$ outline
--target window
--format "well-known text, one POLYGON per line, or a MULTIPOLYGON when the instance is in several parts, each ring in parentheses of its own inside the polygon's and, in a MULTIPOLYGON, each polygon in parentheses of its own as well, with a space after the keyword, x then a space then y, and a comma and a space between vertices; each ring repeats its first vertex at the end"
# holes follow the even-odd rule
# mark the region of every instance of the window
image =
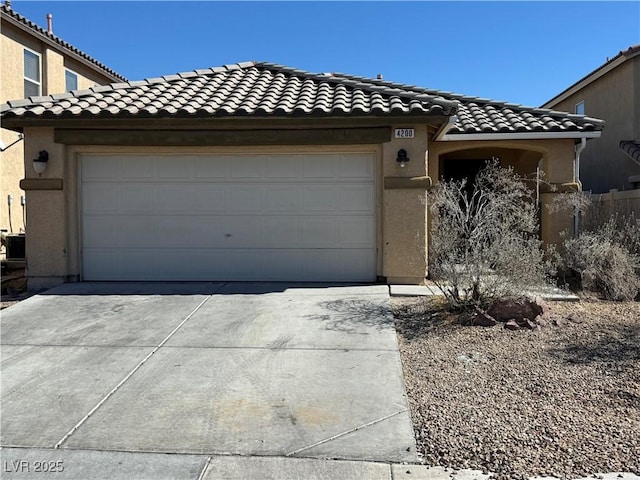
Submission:
POLYGON ((24 49, 24 97, 37 96, 41 94, 41 70, 40 55, 34 52, 24 49))
POLYGON ((73 90, 77 90, 78 88, 78 79, 77 74, 69 70, 65 70, 65 84, 66 92, 69 92, 73 90))
POLYGON ((575 107, 575 113, 581 115, 585 115, 585 106, 584 101, 580 101, 582 102, 577 103, 575 107))

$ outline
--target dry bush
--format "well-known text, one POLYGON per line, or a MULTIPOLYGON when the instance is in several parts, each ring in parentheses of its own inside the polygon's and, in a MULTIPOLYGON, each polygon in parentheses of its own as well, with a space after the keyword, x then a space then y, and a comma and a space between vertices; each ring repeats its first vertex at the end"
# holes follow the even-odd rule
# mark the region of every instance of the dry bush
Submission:
POLYGON ((580 193, 559 195, 551 206, 552 212, 556 205, 572 205, 579 210, 581 219, 579 235, 564 240, 560 261, 558 267, 566 279, 578 276, 580 288, 601 293, 608 300, 633 300, 640 290, 640 221, 635 212, 625 208, 615 209, 615 205, 607 206, 592 203, 588 194, 580 193))
POLYGON ((638 254, 640 241, 639 237, 640 227, 636 220, 620 222, 615 216, 595 230, 583 230, 577 237, 568 239, 564 243, 564 251, 562 255, 562 270, 567 271, 574 271, 579 275, 582 288, 599 292, 607 299, 624 301, 634 299, 640 291, 640 258, 638 254))
POLYGON ((430 266, 430 276, 454 308, 485 307, 495 299, 503 296, 521 294, 524 289, 538 287, 547 283, 548 263, 544 260, 538 233, 537 208, 525 183, 512 169, 501 168, 496 160, 491 160, 480 172, 473 183, 469 184, 467 180, 442 182, 429 192, 428 199, 433 217, 431 233, 430 266))

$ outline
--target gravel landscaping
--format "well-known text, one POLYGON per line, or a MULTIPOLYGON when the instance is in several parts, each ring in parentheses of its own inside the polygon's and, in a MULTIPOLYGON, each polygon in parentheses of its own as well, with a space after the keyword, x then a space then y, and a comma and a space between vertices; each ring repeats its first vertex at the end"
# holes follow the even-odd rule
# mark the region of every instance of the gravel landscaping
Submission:
POLYGON ((498 479, 517 479, 546 475, 569 479, 605 472, 623 471, 640 474, 640 302, 619 303, 590 300, 550 303, 552 321, 542 329, 509 331, 500 324, 493 327, 463 326, 434 299, 394 297, 392 302, 418 448, 424 463, 459 469, 470 468, 495 472, 498 479))

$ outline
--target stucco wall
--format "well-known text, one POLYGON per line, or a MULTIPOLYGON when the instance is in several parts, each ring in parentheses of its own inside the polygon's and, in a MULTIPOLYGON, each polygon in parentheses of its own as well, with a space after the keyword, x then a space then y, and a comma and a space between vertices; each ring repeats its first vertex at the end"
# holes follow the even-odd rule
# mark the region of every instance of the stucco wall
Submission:
POLYGON ((27 263, 30 289, 38 289, 48 287, 59 283, 81 279, 80 241, 78 159, 82 153, 105 153, 109 154, 128 153, 242 153, 367 152, 376 154, 376 181, 377 275, 387 277, 387 281, 402 283, 422 283, 426 273, 426 208, 424 188, 384 188, 385 177, 418 177, 426 175, 427 128, 423 125, 402 125, 402 127, 416 128, 415 139, 396 140, 380 145, 326 146, 223 147, 128 147, 66 146, 54 143, 52 128, 26 128, 26 158, 36 157, 39 150, 45 149, 50 153, 49 167, 39 178, 27 162, 27 177, 35 179, 63 179, 63 190, 28 190, 27 195, 28 208, 27 263), (410 160, 404 169, 396 163, 397 151, 401 148, 406 149, 410 160))
POLYGON ((628 181, 629 176, 640 175, 640 166, 636 164, 619 149, 619 141, 624 140, 640 140, 640 56, 636 56, 620 65, 606 74, 552 107, 553 109, 574 113, 576 104, 584 100, 586 115, 606 120, 606 126, 600 138, 589 140, 586 148, 581 156, 581 168, 580 177, 584 189, 599 193, 606 192, 612 189, 629 189, 633 187, 628 181))
MULTIPOLYGON (((65 54, 61 49, 55 49, 39 40, 34 36, 26 33, 3 20, 1 25, 0 46, 0 103, 24 97, 24 70, 23 59, 25 46, 41 55, 41 68, 42 94, 46 95, 65 92, 65 67, 78 74, 78 89, 86 89, 95 85, 109 83, 110 79, 98 71, 94 71, 65 54)), ((11 207, 12 228, 15 233, 24 230, 23 213, 19 198, 25 194, 19 187, 19 182, 24 176, 24 143, 20 142, 0 154, 1 173, 0 178, 0 228, 9 230, 9 211, 6 196, 13 195, 13 203, 11 207)), ((0 138, 6 147, 18 138, 18 133, 1 128, 0 138)), ((31 169, 30 161, 26 168, 31 169)))
MULTIPOLYGON (((427 208, 425 196, 426 190, 419 188, 390 188, 384 190, 383 200, 384 266, 382 273, 389 283, 422 283, 427 272, 427 238, 426 234, 427 208)), ((383 177, 421 177, 427 175, 427 162, 428 134, 426 125, 403 124, 396 127, 415 128, 415 139, 393 139, 383 145, 383 177), (403 169, 396 160, 399 149, 405 149, 410 160, 403 169)))

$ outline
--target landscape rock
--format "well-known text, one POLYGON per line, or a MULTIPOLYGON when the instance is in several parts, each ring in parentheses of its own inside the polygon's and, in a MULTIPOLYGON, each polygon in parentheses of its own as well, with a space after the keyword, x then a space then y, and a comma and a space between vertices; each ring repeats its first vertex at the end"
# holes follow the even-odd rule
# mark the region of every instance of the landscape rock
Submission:
POLYGON ((479 311, 472 319, 472 324, 485 327, 490 327, 494 326, 498 323, 497 320, 483 311, 479 311))
POLYGON ((536 324, 539 319, 545 321, 549 318, 550 310, 546 302, 539 297, 532 298, 520 297, 510 297, 496 300, 489 308, 486 313, 499 322, 507 322, 513 319, 520 327, 531 328, 530 323, 536 324))
POLYGON ((511 330, 517 330, 521 327, 520 326, 516 320, 514 319, 510 319, 512 320, 508 320, 505 324, 505 328, 511 330))

